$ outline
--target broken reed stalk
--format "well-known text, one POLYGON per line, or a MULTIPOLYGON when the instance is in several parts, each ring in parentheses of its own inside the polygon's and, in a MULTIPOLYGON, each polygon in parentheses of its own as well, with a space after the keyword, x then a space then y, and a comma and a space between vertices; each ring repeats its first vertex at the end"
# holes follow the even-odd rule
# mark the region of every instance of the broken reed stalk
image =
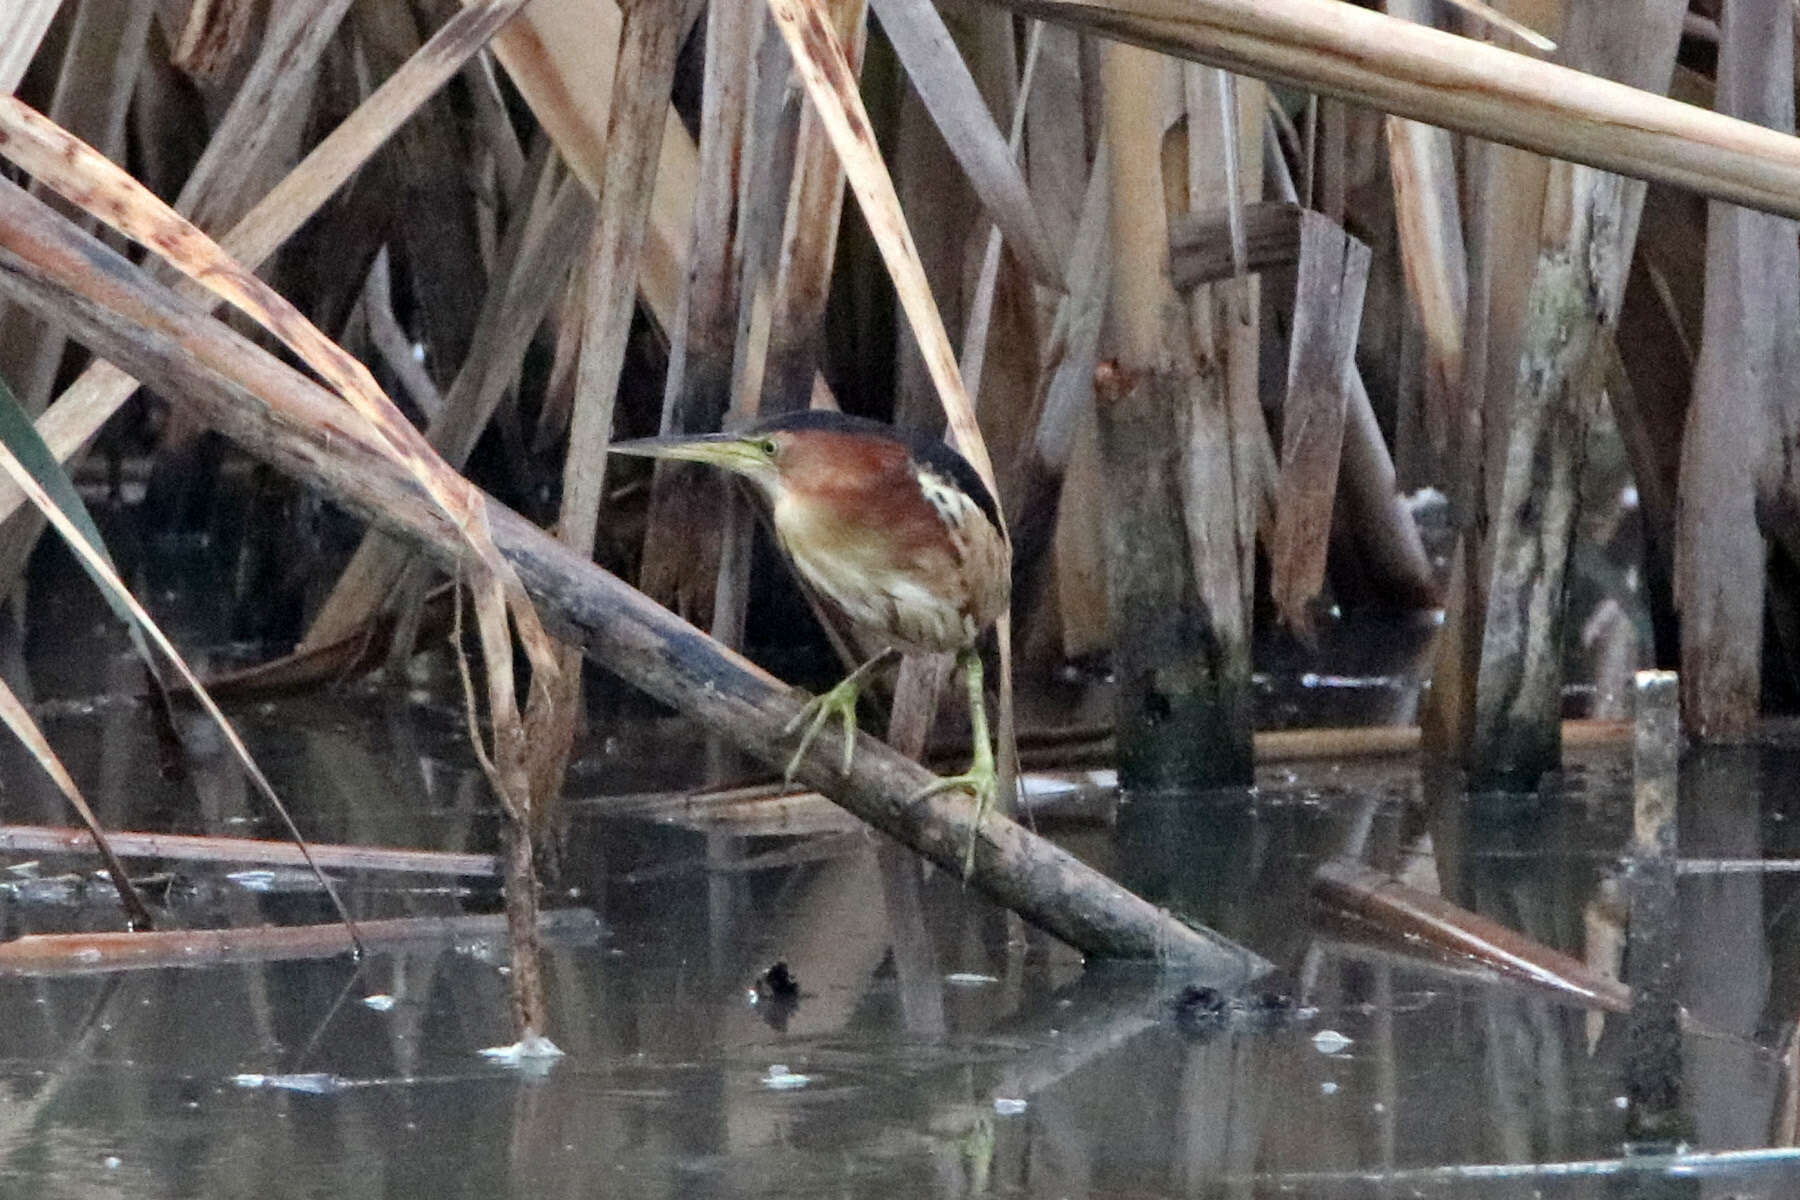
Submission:
POLYGON ((1190 552, 1198 565, 1221 559, 1223 480, 1230 479, 1229 502, 1236 522, 1231 543, 1238 556, 1236 571, 1201 568, 1202 601, 1223 615, 1236 610, 1247 627, 1253 622, 1257 533, 1270 525, 1277 467, 1261 399, 1261 278, 1250 274, 1245 205, 1261 197, 1263 190, 1262 128, 1268 90, 1262 82, 1185 62, 1180 64, 1187 121, 1186 180, 1164 180, 1169 193, 1185 182, 1185 206, 1189 213, 1224 207, 1233 280, 1198 290, 1186 299, 1195 366, 1205 386, 1196 396, 1195 428, 1187 440, 1183 487, 1190 552), (1221 591, 1235 577, 1238 594, 1232 598, 1221 591), (1214 391, 1221 397, 1217 405, 1206 402, 1214 391))
MULTIPOLYGON (((1170 271, 1172 283, 1180 291, 1233 277, 1234 268, 1229 211, 1222 209, 1193 212, 1170 220, 1170 271)), ((1243 206, 1245 270, 1253 274, 1294 265, 1298 260, 1302 213, 1307 211, 1294 202, 1266 201, 1243 206)))
POLYGON ((1151 48, 1166 54, 1296 86, 1482 138, 1783 215, 1800 217, 1800 143, 1769 130, 1593 75, 1331 0, 986 0, 1049 22, 1151 48))
MULTIPOLYGON (((550 183, 558 174, 547 160, 543 165, 536 205, 509 227, 499 258, 508 269, 496 272, 483 299, 472 349, 447 394, 439 417, 428 425, 427 436, 448 463, 460 467, 467 459, 515 375, 523 355, 554 298, 569 260, 579 255, 590 230, 592 207, 577 180, 550 183)), ((339 640, 370 621, 391 603, 411 554, 371 532, 358 547, 313 619, 301 645, 308 649, 339 640)))
POLYGON ((1335 858, 1319 866, 1311 889, 1317 902, 1356 918, 1368 928, 1393 938, 1419 941, 1440 952, 1475 960, 1507 976, 1604 1010, 1623 1013, 1631 1010, 1631 991, 1616 980, 1595 974, 1585 963, 1438 897, 1407 886, 1395 878, 1353 862, 1335 858))
POLYGON ((1190 492, 1185 486, 1188 438, 1209 439, 1213 447, 1229 445, 1224 400, 1217 387, 1199 377, 1191 350, 1186 309, 1173 287, 1167 269, 1168 239, 1154 89, 1144 84, 1164 70, 1162 59, 1134 47, 1108 44, 1103 57, 1104 112, 1112 169, 1111 235, 1113 251, 1109 321, 1117 356, 1096 371, 1095 396, 1102 452, 1110 481, 1104 504, 1108 583, 1115 643, 1117 738, 1120 784, 1127 789, 1248 784, 1252 774, 1247 615, 1243 610, 1231 464, 1190 492), (1193 559, 1196 547, 1208 551, 1203 561, 1193 559), (1189 534, 1197 522, 1206 536, 1189 534))
MULTIPOLYGON (((1385 126, 1401 262, 1408 291, 1426 340, 1423 423, 1432 483, 1447 486, 1455 429, 1468 398, 1463 390, 1468 290, 1467 261, 1457 183, 1454 141, 1447 131, 1431 125, 1389 117, 1385 126)), ((1389 0, 1388 11, 1392 15, 1424 24, 1430 12, 1424 0, 1389 0)))
MULTIPOLYGON (((154 6, 134 0, 124 4, 72 6, 64 30, 64 40, 46 108, 54 120, 120 161, 126 154, 126 127, 135 89, 145 64, 154 6)), ((0 312, 0 374, 5 376, 28 415, 35 417, 47 405, 66 346, 61 335, 17 314, 0 312)), ((33 515, 0 530, 0 586, 10 587, 18 580, 44 522, 33 515)), ((268 37, 275 42, 294 30, 291 22, 271 19, 268 37)), ((243 80, 247 89, 259 82, 254 70, 243 80)), ((322 11, 318 18, 329 28, 336 18, 322 11)))
MULTIPOLYGON (((1425 552, 1417 524, 1397 484, 1395 466, 1359 369, 1349 374, 1348 406, 1336 503, 1340 514, 1335 523, 1352 536, 1363 572, 1393 603, 1420 608, 1438 607, 1442 601, 1434 569, 1425 552)), ((1273 189, 1287 205, 1296 205, 1298 193, 1283 157, 1273 156, 1273 189)), ((1298 218, 1294 223, 1294 261, 1298 256, 1298 218)), ((1247 234, 1253 224, 1246 213, 1247 234)))
POLYGON ((1303 217, 1286 393, 1283 408, 1283 440, 1274 536, 1270 549, 1272 594, 1283 623, 1301 637, 1311 640, 1314 628, 1311 606, 1323 591, 1350 386, 1370 264, 1369 248, 1318 213, 1307 211, 1303 217))
MULTIPOLYGON (((307 865, 304 857, 293 843, 231 837, 134 832, 111 832, 106 838, 119 858, 254 864, 302 868, 307 865)), ((307 843, 317 865, 326 868, 485 877, 494 877, 499 873, 494 855, 356 845, 325 844, 307 843)), ((86 855, 92 839, 86 831, 72 828, 22 825, 0 825, 0 852, 86 855)))
MULTIPOLYGON (((126 970, 220 965, 226 963, 334 957, 356 949, 342 924, 310 924, 214 930, 176 930, 134 934, 102 933, 31 934, 0 943, 0 976, 86 974, 126 970)), ((364 948, 395 950, 422 943, 498 938, 509 932, 504 915, 472 915, 408 917, 358 922, 364 948)), ((540 935, 570 941, 590 940, 600 935, 601 923, 590 909, 565 909, 544 913, 536 926, 540 935)))
MULTIPOLYGON (((566 164, 590 196, 597 196, 606 161, 606 113, 622 15, 613 0, 570 0, 566 3, 529 5, 493 37, 491 48, 566 164)), ((674 108, 664 107, 665 127, 638 287, 645 304, 665 330, 675 326, 690 229, 690 217, 697 180, 695 147, 674 108)), ((461 0, 467 6, 479 0, 461 0)))
MULTIPOLYGON (((1110 159, 1101 141, 1080 206, 1069 263, 1070 290, 1059 302, 1055 326, 1042 384, 1043 394, 1033 433, 1024 444, 1014 468, 1015 549, 1013 599, 1018 628, 1029 630, 1057 535, 1066 475, 1076 458, 1085 424, 1092 422, 1094 376, 1110 287, 1110 159)), ((1093 626, 1104 626, 1104 598, 1078 607, 1064 595, 1057 597, 1065 637, 1075 613, 1093 615, 1093 626)), ((1065 559, 1058 572, 1058 587, 1067 587, 1074 572, 1065 559)), ((1106 643, 1104 630, 1094 629, 1093 641, 1106 643)), ((1088 505, 1079 510, 1091 521, 1095 515, 1088 505)))
POLYGON ((0 12, 0 93, 10 93, 16 90, 63 0, 19 0, 0 12))
MULTIPOLYGON (((447 94, 428 99, 414 117, 396 130, 384 152, 372 165, 371 176, 385 192, 388 210, 407 214, 404 220, 383 223, 379 236, 407 265, 413 301, 412 322, 426 362, 442 381, 468 354, 476 309, 468 300, 479 293, 485 280, 481 203, 476 186, 445 186, 460 173, 475 174, 485 133, 479 124, 460 115, 447 94)), ((368 65, 362 69, 377 78, 388 77, 420 50, 419 19, 404 5, 357 5, 353 14, 358 54, 368 65)), ((360 247, 349 253, 358 258, 370 251, 360 247)), ((371 245, 378 239, 374 229, 365 235, 371 245)), ((358 235, 353 229, 346 229, 346 242, 358 235)))
MULTIPOLYGON (((462 539, 402 468, 387 459, 332 395, 145 276, 143 272, 10 184, 0 182, 0 293, 51 319, 179 404, 192 405, 212 426, 276 468, 295 474, 395 536, 404 537, 445 565, 459 561, 462 539)), ((991 898, 1085 953, 1103 957, 1166 959, 1222 985, 1236 985, 1271 968, 1262 958, 1210 931, 1182 923, 1009 820, 990 813, 977 829, 968 798, 952 794, 912 800, 934 777, 873 738, 860 738, 851 774, 839 775, 842 746, 834 729, 819 735, 798 776, 871 824, 947 869, 960 869, 968 846, 976 848, 972 884, 991 898)), ((498 546, 556 629, 585 646, 590 657, 774 766, 784 762, 792 743, 784 728, 807 698, 716 643, 495 502, 485 513, 498 546)))

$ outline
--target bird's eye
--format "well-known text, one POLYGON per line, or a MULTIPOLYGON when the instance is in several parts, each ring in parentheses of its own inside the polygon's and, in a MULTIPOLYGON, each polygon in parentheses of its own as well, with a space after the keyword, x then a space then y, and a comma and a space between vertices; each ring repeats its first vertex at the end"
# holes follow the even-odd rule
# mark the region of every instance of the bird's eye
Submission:
POLYGON ((758 443, 758 447, 761 452, 770 457, 774 457, 777 451, 777 443, 772 439, 764 439, 758 443))

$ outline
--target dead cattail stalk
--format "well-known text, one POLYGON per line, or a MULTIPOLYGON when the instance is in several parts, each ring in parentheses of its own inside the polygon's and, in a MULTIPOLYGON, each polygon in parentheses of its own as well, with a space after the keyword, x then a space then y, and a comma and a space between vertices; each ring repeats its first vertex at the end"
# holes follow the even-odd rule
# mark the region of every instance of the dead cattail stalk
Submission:
POLYGON ((1020 169, 936 7, 927 0, 873 0, 882 27, 932 117, 989 215, 1039 284, 1063 291, 1063 252, 1051 242, 1033 204, 1020 169))
MULTIPOLYGON (((844 171, 817 112, 809 107, 801 114, 768 314, 768 339, 757 412, 762 415, 803 410, 811 405, 812 382, 822 357, 824 317, 835 257, 844 193, 844 171)), ((851 73, 860 75, 866 34, 866 5, 863 0, 835 0, 830 7, 836 34, 842 42, 851 73)))

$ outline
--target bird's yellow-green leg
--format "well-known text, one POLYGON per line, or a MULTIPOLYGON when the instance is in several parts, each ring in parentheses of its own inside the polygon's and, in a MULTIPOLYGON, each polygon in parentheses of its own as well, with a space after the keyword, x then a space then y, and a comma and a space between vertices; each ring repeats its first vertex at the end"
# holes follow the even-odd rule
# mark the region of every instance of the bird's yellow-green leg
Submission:
POLYGON ((865 662, 834 687, 810 700, 784 727, 783 734, 790 734, 804 722, 810 722, 784 772, 787 781, 792 781, 807 750, 830 716, 839 714, 843 727, 842 773, 848 775, 853 762, 857 725, 856 709, 862 683, 872 674, 900 656, 891 646, 865 662))
POLYGON ((913 799, 917 801, 946 790, 961 789, 969 791, 977 802, 971 835, 964 859, 964 877, 969 877, 973 870, 977 833, 998 792, 998 775, 994 750, 989 734, 985 702, 982 661, 978 651, 972 648, 960 652, 959 659, 967 683, 972 729, 972 761, 969 770, 959 775, 943 777, 916 793, 913 799))

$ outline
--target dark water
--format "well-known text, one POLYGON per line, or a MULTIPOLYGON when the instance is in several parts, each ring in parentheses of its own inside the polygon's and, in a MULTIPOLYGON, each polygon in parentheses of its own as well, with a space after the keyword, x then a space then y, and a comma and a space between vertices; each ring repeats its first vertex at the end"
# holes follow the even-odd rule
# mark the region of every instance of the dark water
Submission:
MULTIPOLYGON (((549 965, 553 1039, 567 1056, 531 1071, 494 1064, 479 1052, 509 1040, 503 948, 480 940, 341 959, 0 980, 0 1197, 993 1196, 1206 1197, 1800 1197, 1800 1163, 1789 1150, 1795 1106, 1780 1050, 1800 1014, 1800 874, 1686 875, 1678 887, 1681 999, 1689 1018, 1675 1061, 1655 1064, 1678 1095, 1688 1151, 1627 1145, 1629 1024, 1321 920, 1306 896, 1312 868, 1345 850, 1552 945, 1616 970, 1630 785, 1623 751, 1588 754, 1541 797, 1433 797, 1407 764, 1268 766, 1252 792, 1132 799, 1109 825, 1061 830, 1067 845, 1149 894, 1250 944, 1280 964, 1281 1004, 1197 1020, 1178 973, 1087 966, 936 872, 921 878, 831 808, 785 806, 730 813, 618 799, 696 779, 714 758, 692 731, 603 694, 591 752, 573 771, 569 854, 553 902, 591 908, 602 932, 555 940, 549 965), (751 997, 758 975, 780 960, 800 983, 798 1001, 751 997)), ((355 691, 237 709, 239 725, 309 833, 319 840, 489 850, 496 829, 455 708, 434 682, 413 693, 355 691)), ((83 701, 95 677, 130 677, 104 647, 77 661, 36 647, 30 666, 46 726, 105 820, 116 827, 273 836, 276 827, 197 727, 193 775, 165 779, 141 707, 83 701)), ((1694 858, 1800 857, 1795 749, 1772 748, 1698 760, 1686 771, 1681 853, 1694 858)), ((326 919, 327 905, 303 880, 174 863, 154 881, 171 914, 194 927, 326 919)), ((116 907, 86 861, 47 859, 0 875, 0 932, 117 927, 116 907)), ((482 880, 342 875, 358 917, 493 912, 497 897, 482 880)), ((0 751, 0 817, 61 825, 60 803, 10 747, 0 751)), ((1297 718, 1359 690, 1404 707, 1404 687, 1345 678, 1270 685, 1297 718)))

